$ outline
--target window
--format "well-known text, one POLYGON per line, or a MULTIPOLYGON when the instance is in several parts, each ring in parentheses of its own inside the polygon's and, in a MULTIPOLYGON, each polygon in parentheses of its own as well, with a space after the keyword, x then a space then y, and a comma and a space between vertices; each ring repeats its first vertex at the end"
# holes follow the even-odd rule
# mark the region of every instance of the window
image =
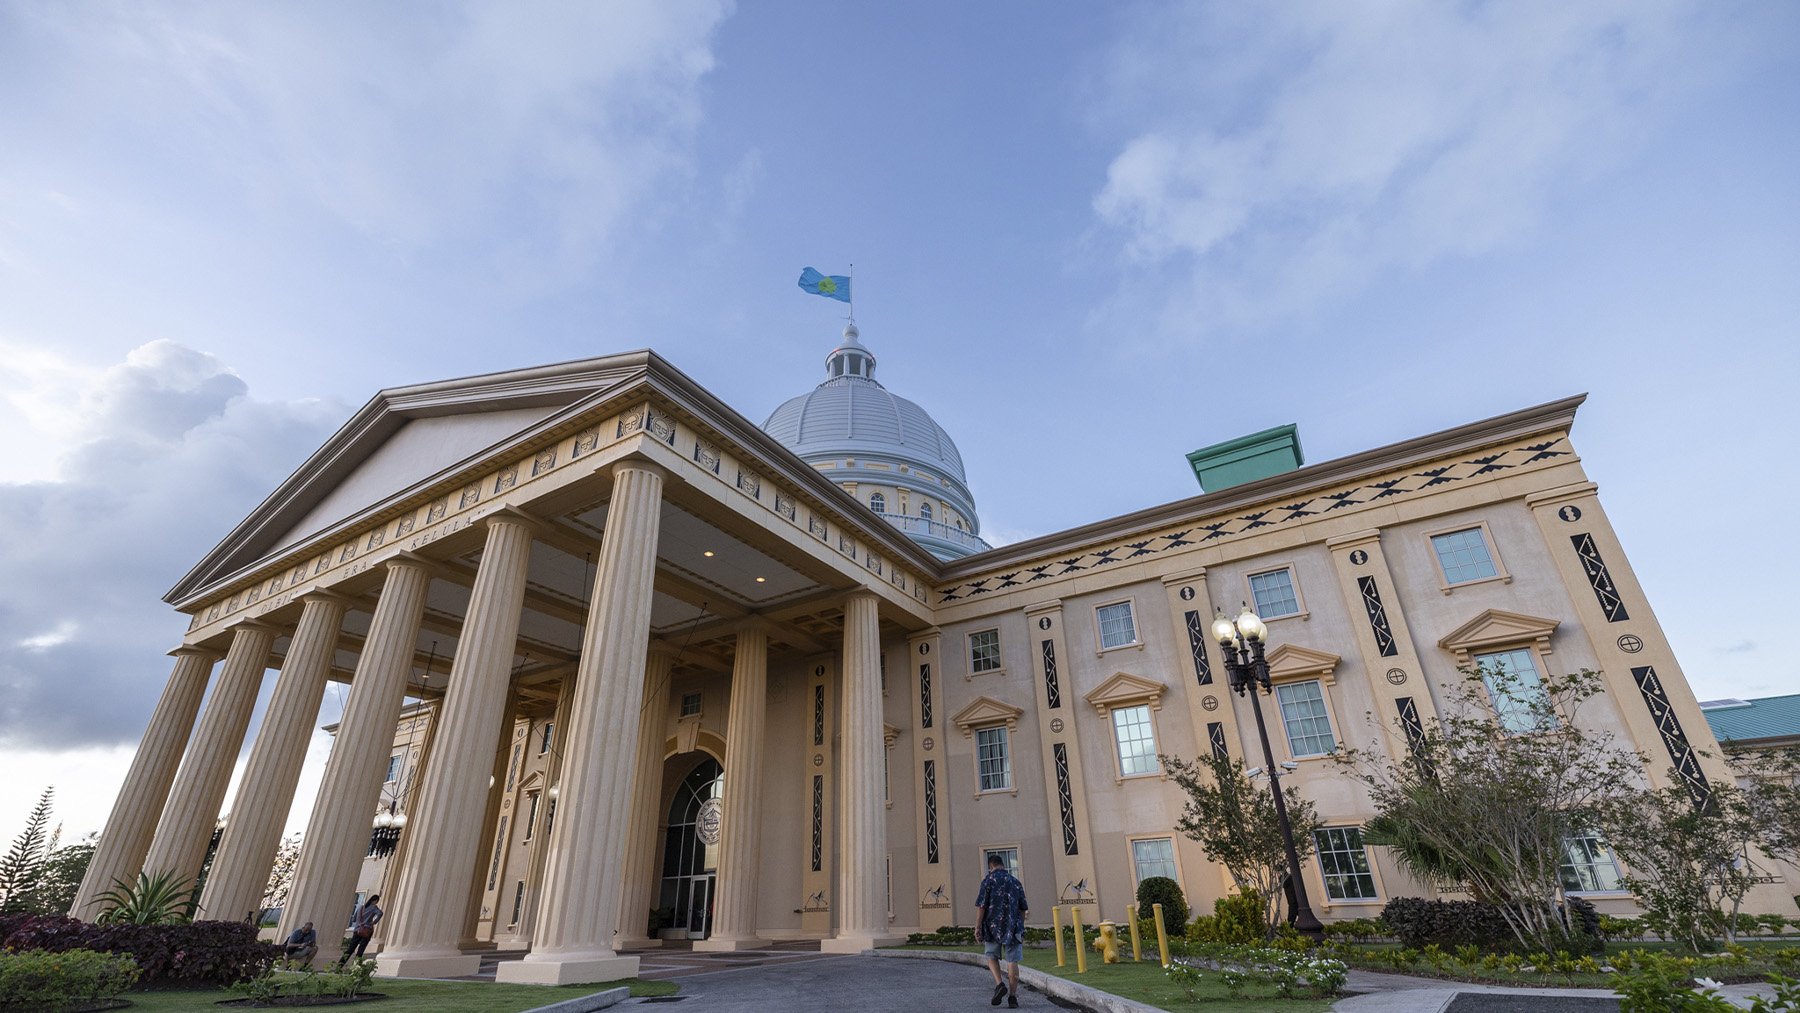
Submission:
POLYGON ((1497 577, 1499 573, 1482 528, 1476 527, 1430 536, 1447 584, 1451 585, 1497 577))
POLYGON ((1137 884, 1141 884, 1144 879, 1159 876, 1178 881, 1172 838, 1163 837, 1131 841, 1132 857, 1137 884))
POLYGON ((1007 729, 1003 726, 976 729, 978 753, 979 791, 1011 789, 1012 785, 1007 729))
POLYGON ((1149 704, 1139 704, 1133 706, 1112 708, 1111 712, 1119 757, 1121 776, 1158 773, 1159 769, 1149 704))
POLYGON ((1614 858, 1596 835, 1585 834, 1564 839, 1564 861, 1560 869, 1563 888, 1570 893, 1618 891, 1622 889, 1621 874, 1614 858))
POLYGON ((549 751, 554 741, 554 725, 551 721, 545 723, 541 736, 539 752, 541 755, 549 751))
POLYGON ((525 888, 525 881, 517 881, 511 916, 510 925, 517 925, 520 919, 525 888))
POLYGON ((532 840, 536 825, 541 795, 537 792, 532 792, 527 795, 525 816, 523 820, 523 835, 521 840, 527 842, 532 840))
POLYGON ((980 867, 981 872, 984 876, 988 869, 988 862, 991 857, 997 855, 1002 859, 1004 866, 1008 872, 1015 876, 1020 876, 1019 848, 1015 847, 992 847, 983 849, 982 859, 980 867))
POLYGON ((880 493, 875 493, 871 495, 869 503, 871 510, 877 513, 884 513, 886 509, 886 504, 885 497, 880 493))
POLYGON ((999 635, 997 629, 978 632, 969 635, 971 673, 978 674, 1002 669, 1001 660, 999 635))
POLYGON ((1536 719, 1534 709, 1546 699, 1546 692, 1529 648, 1520 648, 1507 651, 1476 655, 1475 660, 1481 672, 1498 720, 1504 730, 1512 735, 1534 730, 1536 719))
POLYGON ((402 758, 402 754, 393 754, 388 759, 384 783, 395 783, 398 779, 402 758))
POLYGON ((1290 568, 1285 567, 1280 569, 1252 575, 1248 577, 1258 616, 1264 620, 1298 614, 1301 609, 1290 568))
POLYGON ((702 696, 701 692, 683 693, 680 705, 680 717, 686 717, 697 716, 701 714, 702 696))
POLYGON ((1131 602, 1121 602, 1114 604, 1100 607, 1095 610, 1099 626, 1101 646, 1103 650, 1135 644, 1137 640, 1131 602))
POLYGON ((932 520, 933 516, 933 511, 930 503, 922 503, 920 509, 920 516, 924 519, 928 521, 932 520))
POLYGON ((1324 699, 1320 682, 1315 680, 1276 685, 1276 694, 1292 755, 1296 757, 1325 755, 1335 750, 1336 745, 1324 699))
POLYGON ((1315 831, 1316 850, 1327 895, 1331 900, 1346 901, 1376 900, 1378 896, 1360 830, 1356 827, 1326 827, 1315 831))

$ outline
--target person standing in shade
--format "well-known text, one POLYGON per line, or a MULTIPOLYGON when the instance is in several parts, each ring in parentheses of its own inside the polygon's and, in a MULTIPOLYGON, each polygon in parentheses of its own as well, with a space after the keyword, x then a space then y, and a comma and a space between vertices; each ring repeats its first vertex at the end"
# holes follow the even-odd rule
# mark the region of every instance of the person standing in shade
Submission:
POLYGON ((1010 1008, 1018 1008, 1017 989, 1019 964, 1022 959, 1024 917, 1029 909, 1021 882, 1006 869, 1004 859, 998 854, 989 854, 988 871, 981 884, 977 899, 976 940, 984 944, 987 964, 996 985, 989 1005, 998 1006, 1004 996, 1010 1008), (1008 976, 1003 980, 1000 969, 1001 958, 1009 963, 1008 976))
POLYGON ((353 957, 361 959, 364 955, 376 925, 384 915, 383 910, 378 906, 379 894, 371 894, 353 915, 351 923, 351 935, 346 939, 340 964, 345 963, 353 957))

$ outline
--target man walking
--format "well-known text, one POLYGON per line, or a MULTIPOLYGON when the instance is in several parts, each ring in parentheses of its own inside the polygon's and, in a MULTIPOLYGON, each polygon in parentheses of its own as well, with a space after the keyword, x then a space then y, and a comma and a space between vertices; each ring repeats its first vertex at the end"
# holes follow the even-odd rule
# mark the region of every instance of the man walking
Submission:
POLYGON ((1017 989, 1019 964, 1022 959, 1024 916, 1029 910, 1022 885, 1005 867, 1005 862, 999 854, 989 854, 988 872, 981 884, 977 899, 976 940, 985 944, 986 961, 996 985, 989 1005, 998 1006, 1004 996, 1010 1008, 1018 1008, 1017 989), (1008 977, 1003 981, 999 965, 1002 958, 1009 963, 1008 977))

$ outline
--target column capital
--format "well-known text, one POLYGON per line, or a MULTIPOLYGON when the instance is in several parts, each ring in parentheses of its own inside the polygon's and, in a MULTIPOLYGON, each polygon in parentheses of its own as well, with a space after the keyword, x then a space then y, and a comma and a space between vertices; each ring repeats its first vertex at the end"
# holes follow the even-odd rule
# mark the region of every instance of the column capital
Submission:
POLYGON ((778 635, 782 630, 779 624, 758 613, 752 613, 737 620, 730 625, 730 629, 735 633, 742 633, 748 631, 759 631, 770 637, 778 635))
POLYGON ((179 658, 184 657, 204 657, 216 661, 224 655, 222 651, 199 644, 181 644, 166 652, 166 656, 179 658))
POLYGON ((1526 506, 1534 509, 1542 507, 1558 505, 1569 501, 1591 497, 1597 494, 1597 483, 1586 481, 1528 494, 1525 498, 1526 506))
POLYGON ((1349 548, 1356 546, 1380 541, 1381 533, 1380 528, 1370 528, 1331 537, 1326 539, 1326 546, 1333 550, 1349 548))
POLYGON ((498 523, 510 523, 525 527, 534 535, 542 534, 548 526, 544 520, 516 506, 507 505, 501 507, 477 522, 485 527, 490 527, 498 523))
POLYGON ((266 632, 272 635, 279 635, 285 631, 284 627, 259 619, 245 619, 231 625, 226 631, 235 635, 240 632, 266 632))
POLYGON ((846 603, 854 600, 865 599, 879 602, 881 596, 871 588, 866 585, 860 585, 844 593, 846 603))
POLYGON ((433 577, 442 575, 442 565, 438 562, 406 549, 383 561, 382 566, 389 571, 406 567, 418 568, 433 577))
POLYGON ((668 470, 648 457, 635 454, 623 458, 602 464, 596 468, 596 472, 607 474, 616 479, 620 472, 631 470, 638 471, 653 475, 666 482, 670 476, 668 470))
POLYGON ((331 603, 341 605, 347 609, 358 604, 357 600, 349 596, 330 589, 319 588, 307 592, 299 596, 298 601, 304 604, 316 601, 323 603, 331 603))
POLYGON ((1166 586, 1192 581, 1201 581, 1205 579, 1208 569, 1202 565, 1173 572, 1162 577, 1161 582, 1166 586))

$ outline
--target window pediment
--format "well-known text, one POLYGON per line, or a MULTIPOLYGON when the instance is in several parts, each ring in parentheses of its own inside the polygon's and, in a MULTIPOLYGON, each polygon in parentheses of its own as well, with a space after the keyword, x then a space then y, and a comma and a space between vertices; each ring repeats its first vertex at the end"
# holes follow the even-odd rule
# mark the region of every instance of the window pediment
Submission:
POLYGON ((1493 609, 1488 609, 1438 641, 1439 646, 1455 653, 1459 663, 1468 664, 1472 654, 1491 648, 1506 646, 1534 645, 1541 653, 1550 653, 1550 636, 1560 624, 1558 620, 1493 609))
POLYGON ((1271 681, 1285 681, 1309 678, 1320 678, 1327 686, 1335 683, 1335 668, 1342 658, 1337 655, 1284 642, 1266 655, 1271 681))
POLYGON ((1104 717, 1111 708, 1147 702, 1153 710, 1160 709, 1161 696, 1167 689, 1167 685, 1119 671, 1087 695, 1085 699, 1104 717))
POLYGON ((889 723, 884 723, 883 728, 884 745, 888 747, 892 746, 897 738, 901 733, 901 729, 889 723))
POLYGON ((975 728, 1003 724, 1010 730, 1015 729, 1017 720, 1024 710, 987 696, 981 696, 953 716, 952 722, 961 729, 965 737, 971 736, 975 728))

